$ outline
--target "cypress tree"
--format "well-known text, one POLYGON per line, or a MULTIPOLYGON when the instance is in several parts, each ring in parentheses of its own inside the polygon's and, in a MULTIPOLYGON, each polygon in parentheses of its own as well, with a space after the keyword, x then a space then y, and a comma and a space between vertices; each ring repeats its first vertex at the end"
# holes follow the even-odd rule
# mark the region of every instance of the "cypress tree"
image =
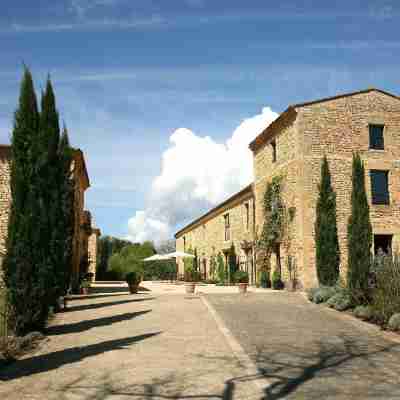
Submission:
POLYGON ((35 230, 37 218, 36 214, 37 206, 37 200, 32 189, 32 183, 35 172, 35 157, 34 146, 38 136, 39 120, 39 115, 37 103, 31 72, 25 67, 20 90, 19 104, 15 113, 12 136, 11 159, 11 178, 10 182, 12 199, 8 226, 7 247, 7 252, 3 265, 9 302, 12 310, 14 327, 17 334, 22 334, 41 327, 40 315, 41 311, 41 298, 43 291, 39 283, 37 266, 35 262, 35 246, 38 234, 35 230))
POLYGON ((60 184, 59 179, 60 161, 58 151, 60 139, 59 117, 57 112, 55 98, 50 79, 48 77, 45 90, 42 94, 40 119, 38 139, 35 146, 36 158, 36 174, 34 178, 34 188, 38 202, 37 216, 39 217, 37 222, 38 242, 36 248, 36 262, 38 266, 40 286, 44 289, 45 296, 42 300, 42 312, 41 319, 46 322, 50 306, 55 305, 57 298, 60 294, 60 285, 62 284, 60 262, 62 258, 61 247, 62 234, 59 230, 60 208, 60 184))
POLYGON ((316 249, 316 265, 318 280, 320 284, 330 286, 335 284, 339 277, 340 253, 339 248, 336 217, 336 196, 331 183, 331 177, 327 158, 324 156, 321 167, 321 178, 319 186, 319 195, 316 210, 315 235, 316 249))
POLYGON ((73 157, 73 150, 70 145, 66 127, 64 127, 58 149, 59 159, 59 216, 57 222, 57 232, 60 238, 57 242, 58 248, 57 253, 59 256, 59 272, 57 275, 59 280, 57 287, 59 291, 57 295, 62 296, 66 294, 71 284, 72 263, 73 249, 74 221, 74 187, 75 183, 71 171, 71 165, 73 157))
POLYGON ((372 228, 370 220, 369 209, 365 188, 365 179, 364 166, 359 155, 353 155, 352 172, 351 214, 348 223, 348 267, 347 282, 349 288, 362 291, 360 293, 366 293, 368 286, 368 279, 370 264, 370 251, 372 244, 372 228))

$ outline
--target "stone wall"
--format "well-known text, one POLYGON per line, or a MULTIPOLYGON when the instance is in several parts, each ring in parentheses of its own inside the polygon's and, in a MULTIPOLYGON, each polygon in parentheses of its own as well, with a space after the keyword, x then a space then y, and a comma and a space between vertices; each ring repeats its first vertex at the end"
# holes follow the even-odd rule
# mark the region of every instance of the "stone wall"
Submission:
MULTIPOLYGON (((204 217, 199 220, 193 226, 189 226, 176 235, 176 247, 178 251, 188 251, 188 249, 196 249, 203 277, 210 278, 210 257, 221 252, 225 256, 232 243, 235 247, 235 251, 242 268, 247 269, 251 278, 252 256, 252 246, 254 238, 254 203, 252 187, 250 186, 243 191, 229 199, 204 217), (230 227, 230 240, 225 240, 225 224, 224 216, 229 213, 230 227), (247 221, 247 208, 248 206, 248 224, 247 221)), ((184 271, 183 259, 178 260, 178 274, 183 277, 184 271)))
POLYGON ((303 262, 306 267, 304 277, 306 286, 316 285, 314 223, 316 216, 316 205, 320 175, 320 167, 323 154, 327 155, 333 183, 337 198, 337 218, 340 250, 341 254, 341 274, 345 278, 347 269, 347 224, 350 213, 352 158, 353 152, 359 152, 364 161, 366 189, 370 207, 370 214, 374 234, 393 234, 393 249, 400 245, 400 99, 376 91, 371 91, 306 106, 299 108, 297 121, 301 146, 300 153, 304 183, 301 195, 303 207, 304 249, 303 262), (371 186, 369 170, 380 169, 389 170, 390 205, 371 205, 371 186), (369 124, 384 124, 385 150, 369 150, 369 124))
MULTIPOLYGON (((282 279, 286 281, 289 277, 287 265, 288 256, 291 256, 296 264, 298 270, 298 274, 302 274, 304 268, 301 255, 302 248, 301 237, 301 224, 299 223, 301 216, 301 208, 300 199, 298 195, 299 177, 299 162, 298 158, 299 146, 296 124, 295 119, 290 119, 287 123, 275 130, 264 144, 254 150, 254 187, 256 218, 256 226, 257 234, 260 235, 263 228, 265 218, 263 208, 264 195, 268 184, 272 181, 273 177, 282 177, 282 198, 288 213, 290 208, 294 215, 293 221, 288 219, 287 234, 285 240, 280 247, 280 256, 282 279), (273 161, 273 149, 271 143, 274 141, 276 145, 276 161, 273 161)), ((258 268, 263 267, 264 260, 260 252, 257 260, 258 268)), ((274 254, 271 259, 271 264, 272 272, 277 266, 277 260, 274 254)))
POLYGON ((97 253, 98 239, 100 235, 100 230, 96 228, 92 228, 91 234, 90 235, 88 239, 88 247, 89 265, 88 272, 93 273, 93 280, 96 280, 96 271, 97 257, 97 253))

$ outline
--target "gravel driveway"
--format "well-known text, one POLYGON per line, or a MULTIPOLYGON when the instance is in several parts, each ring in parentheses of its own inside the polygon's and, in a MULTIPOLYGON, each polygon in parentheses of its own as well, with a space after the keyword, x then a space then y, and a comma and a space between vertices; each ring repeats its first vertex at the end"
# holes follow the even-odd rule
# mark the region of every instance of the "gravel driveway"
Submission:
POLYGON ((254 360, 260 372, 270 383, 264 387, 264 399, 358 399, 362 400, 375 399, 400 399, 400 343, 385 339, 375 328, 369 328, 366 323, 348 318, 344 318, 341 314, 310 303, 297 293, 271 292, 263 294, 253 293, 246 296, 209 294, 207 298, 247 353, 254 360))

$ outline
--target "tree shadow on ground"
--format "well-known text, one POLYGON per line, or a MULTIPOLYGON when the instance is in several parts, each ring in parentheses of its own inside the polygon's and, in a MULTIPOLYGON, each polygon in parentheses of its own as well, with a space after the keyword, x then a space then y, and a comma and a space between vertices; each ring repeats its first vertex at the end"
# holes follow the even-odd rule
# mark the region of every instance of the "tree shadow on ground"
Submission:
POLYGON ((109 351, 120 350, 129 350, 129 346, 135 343, 152 337, 162 332, 155 332, 126 338, 112 340, 80 347, 76 347, 54 352, 47 354, 39 355, 19 360, 7 368, 0 372, 0 381, 7 381, 24 377, 53 370, 68 364, 68 365, 79 362, 86 358, 95 356, 109 351))
MULTIPOLYGON (((105 400, 112 397, 170 400, 184 399, 189 400, 211 399, 218 400, 233 400, 240 395, 241 385, 253 385, 257 380, 262 388, 259 400, 291 399, 319 399, 332 398, 365 400, 369 398, 395 398, 396 388, 388 394, 382 391, 383 386, 390 383, 396 373, 390 374, 377 373, 376 379, 379 383, 378 392, 372 392, 368 386, 372 378, 370 369, 379 366, 388 353, 399 351, 399 344, 387 344, 370 349, 368 345, 352 338, 342 336, 335 339, 336 343, 315 343, 315 348, 309 351, 302 351, 296 346, 285 346, 285 350, 280 349, 274 353, 271 345, 269 349, 257 349, 253 357, 259 366, 258 372, 235 376, 222 382, 220 391, 207 390, 205 375, 212 377, 221 371, 221 364, 215 365, 215 360, 222 359, 228 368, 236 361, 232 357, 206 356, 200 354, 196 355, 207 363, 202 370, 203 388, 194 393, 191 389, 191 382, 197 382, 199 371, 186 371, 177 369, 173 372, 160 376, 155 375, 146 382, 138 383, 124 383, 118 370, 104 373, 93 381, 87 371, 80 377, 67 384, 57 387, 59 400, 67 400, 74 395, 85 400, 105 400), (343 390, 342 383, 343 378, 358 384, 358 379, 366 380, 366 390, 361 393, 343 390), (361 361, 369 367, 358 371, 356 364, 361 361), (337 379, 336 385, 332 387, 332 379, 337 379), (309 385, 312 381, 314 386, 309 385)), ((40 366, 36 365, 36 372, 41 372, 40 366)), ((55 389, 53 384, 49 390, 55 389)), ((118 346, 127 345, 123 343, 118 346)))
POLYGON ((100 318, 91 320, 83 320, 75 323, 58 325, 51 326, 46 329, 45 332, 46 335, 58 335, 76 333, 83 332, 93 328, 105 326, 124 321, 127 321, 139 316, 149 313, 151 309, 148 310, 135 312, 131 313, 127 313, 105 317, 100 318))
MULTIPOLYGON (((286 345, 276 350, 272 344, 268 349, 256 349, 252 357, 258 368, 258 373, 233 378, 225 382, 225 385, 232 384, 237 386, 244 382, 257 381, 264 387, 262 400, 292 399, 321 399, 335 396, 342 399, 352 398, 362 400, 369 398, 392 398, 400 384, 400 344, 390 343, 375 345, 372 351, 369 345, 356 338, 343 335, 334 337, 334 343, 318 342, 312 350, 308 351, 301 350, 299 346, 286 345), (375 377, 374 374, 393 356, 398 358, 398 369, 389 371, 384 367, 375 377), (356 393, 355 385, 360 383, 360 379, 364 384, 360 393, 356 393)), ((199 355, 203 358, 214 358, 199 355)))
POLYGON ((90 289, 90 293, 92 294, 96 294, 105 293, 105 294, 120 293, 129 294, 128 286, 113 286, 103 285, 105 286, 99 285, 95 285, 97 286, 92 286, 90 289))
POLYGON ((147 297, 145 298, 141 298, 125 300, 96 303, 83 304, 75 305, 69 305, 66 312, 77 311, 89 310, 96 309, 111 306, 119 305, 129 303, 139 302, 153 300, 156 298, 152 297, 147 297))
POLYGON ((69 302, 77 300, 97 299, 98 298, 107 298, 111 297, 126 296, 130 294, 128 292, 124 293, 110 293, 100 294, 103 292, 98 292, 98 294, 96 294, 90 295, 92 294, 84 295, 73 295, 68 297, 68 300, 69 302))

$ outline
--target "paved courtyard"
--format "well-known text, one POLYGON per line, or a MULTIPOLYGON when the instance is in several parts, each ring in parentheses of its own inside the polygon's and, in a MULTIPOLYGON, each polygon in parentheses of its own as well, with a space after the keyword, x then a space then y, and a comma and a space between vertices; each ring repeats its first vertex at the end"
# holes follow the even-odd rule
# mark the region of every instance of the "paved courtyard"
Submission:
POLYGON ((0 399, 15 400, 26 399, 57 400, 110 399, 258 399, 257 389, 252 382, 240 382, 240 377, 245 373, 199 296, 188 296, 163 289, 172 289, 173 285, 150 285, 149 291, 134 295, 128 295, 126 285, 95 288, 99 292, 106 290, 109 294, 97 294, 71 301, 67 312, 60 314, 48 330, 49 340, 36 352, 0 371, 0 399))
POLYGON ((95 286, 93 294, 70 301, 68 312, 59 314, 48 329, 48 338, 37 351, 0 371, 0 399, 56 399, 60 400, 105 399, 244 399, 400 399, 400 342, 385 339, 377 330, 355 320, 344 318, 339 314, 309 303, 298 294, 255 289, 246 295, 239 295, 236 288, 220 288, 213 286, 198 286, 198 294, 187 296, 182 285, 146 282, 139 295, 129 295, 125 284, 95 286))
POLYGON ((380 331, 375 327, 319 305, 311 304, 299 294, 283 292, 261 294, 256 293, 242 297, 220 294, 207 295, 208 299, 247 353, 257 365, 260 375, 267 379, 268 383, 264 388, 264 399, 357 399, 361 400, 374 399, 400 399, 400 340, 394 341, 385 339, 380 331))

